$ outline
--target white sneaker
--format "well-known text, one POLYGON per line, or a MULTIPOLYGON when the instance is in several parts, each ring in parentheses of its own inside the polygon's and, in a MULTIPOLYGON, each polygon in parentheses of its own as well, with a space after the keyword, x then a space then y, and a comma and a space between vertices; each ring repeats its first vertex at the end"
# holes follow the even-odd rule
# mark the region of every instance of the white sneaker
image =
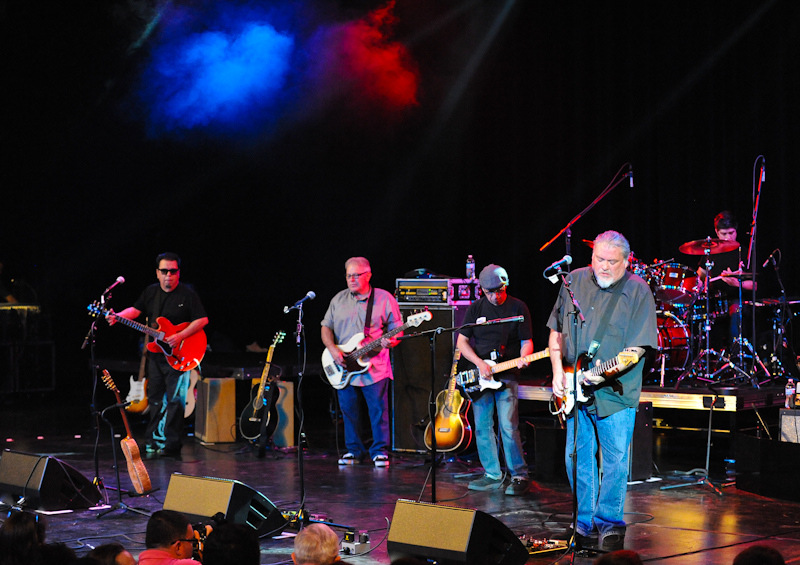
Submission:
POLYGON ((373 457, 373 461, 376 467, 385 467, 389 466, 389 459, 387 455, 383 454, 380 454, 373 457))
POLYGON ((338 461, 338 465, 353 465, 358 463, 359 461, 353 453, 348 452, 341 457, 338 461))

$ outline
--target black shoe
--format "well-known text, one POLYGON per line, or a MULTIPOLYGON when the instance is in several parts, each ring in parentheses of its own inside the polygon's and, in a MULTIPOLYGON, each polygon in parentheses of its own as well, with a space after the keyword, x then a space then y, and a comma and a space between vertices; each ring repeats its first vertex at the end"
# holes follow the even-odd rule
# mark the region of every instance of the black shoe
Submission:
POLYGON ((617 531, 613 531, 606 532, 600 535, 599 540, 599 548, 605 551, 616 551, 624 549, 624 544, 625 534, 617 531))
MULTIPOLYGON (((574 541, 577 550, 585 548, 593 548, 595 549, 599 547, 598 538, 596 533, 588 536, 584 536, 579 533, 575 533, 574 537, 574 541)), ((565 541, 573 540, 573 531, 570 527, 566 532, 552 535, 550 539, 565 541)))
POLYGON ((506 489, 505 492, 506 495, 514 496, 518 496, 526 494, 530 488, 530 481, 525 477, 513 477, 511 482, 506 489))

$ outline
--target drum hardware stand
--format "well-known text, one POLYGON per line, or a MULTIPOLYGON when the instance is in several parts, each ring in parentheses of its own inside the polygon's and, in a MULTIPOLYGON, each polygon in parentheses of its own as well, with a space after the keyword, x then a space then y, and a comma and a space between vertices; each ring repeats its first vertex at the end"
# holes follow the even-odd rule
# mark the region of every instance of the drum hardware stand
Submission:
MULTIPOLYGON (((714 264, 710 257, 710 245, 704 248, 706 273, 704 280, 704 288, 706 308, 705 315, 703 321, 703 331, 705 335, 705 348, 697 357, 689 368, 676 379, 675 389, 678 389, 683 379, 689 376, 693 373, 695 366, 704 359, 705 361, 705 379, 695 378, 698 380, 704 380, 710 383, 712 375, 709 374, 711 357, 712 352, 717 353, 710 347, 710 333, 712 320, 710 314, 710 299, 708 290, 709 286, 709 273, 714 264)), ((709 435, 709 446, 710 444, 710 433, 709 435)))

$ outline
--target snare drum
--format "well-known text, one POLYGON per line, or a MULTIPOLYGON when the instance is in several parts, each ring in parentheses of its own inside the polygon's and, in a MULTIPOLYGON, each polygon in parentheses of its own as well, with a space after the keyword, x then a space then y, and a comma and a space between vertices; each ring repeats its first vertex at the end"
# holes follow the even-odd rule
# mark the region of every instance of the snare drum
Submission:
POLYGON ((657 311, 658 339, 658 354, 652 371, 659 371, 663 360, 665 370, 685 370, 690 357, 690 335, 687 325, 670 311, 657 311))
POLYGON ((686 266, 676 263, 668 263, 661 266, 656 286, 655 294, 656 299, 666 303, 687 305, 693 303, 696 297, 697 275, 695 271, 686 266))

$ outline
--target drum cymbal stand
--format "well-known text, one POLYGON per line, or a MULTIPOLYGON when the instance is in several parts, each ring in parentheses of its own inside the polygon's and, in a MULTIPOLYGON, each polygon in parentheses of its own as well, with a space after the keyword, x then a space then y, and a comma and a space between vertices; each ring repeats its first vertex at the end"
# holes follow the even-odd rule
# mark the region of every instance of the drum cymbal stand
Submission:
MULTIPOLYGON (((703 290, 705 297, 705 314, 702 319, 705 345, 705 349, 700 352, 690 367, 679 376, 676 380, 675 389, 678 388, 683 380, 695 374, 695 379, 700 381, 709 382, 714 382, 714 378, 721 370, 717 371, 712 374, 709 373, 710 369, 711 355, 719 356, 719 354, 710 347, 710 334, 712 319, 710 315, 710 299, 708 290, 709 284, 709 273, 714 264, 710 256, 710 248, 705 248, 704 253, 706 257, 705 263, 706 275, 703 282, 703 290), (704 373, 702 377, 696 375, 696 366, 703 361, 705 361, 704 373)), ((727 369, 726 365, 723 369, 727 369)))

